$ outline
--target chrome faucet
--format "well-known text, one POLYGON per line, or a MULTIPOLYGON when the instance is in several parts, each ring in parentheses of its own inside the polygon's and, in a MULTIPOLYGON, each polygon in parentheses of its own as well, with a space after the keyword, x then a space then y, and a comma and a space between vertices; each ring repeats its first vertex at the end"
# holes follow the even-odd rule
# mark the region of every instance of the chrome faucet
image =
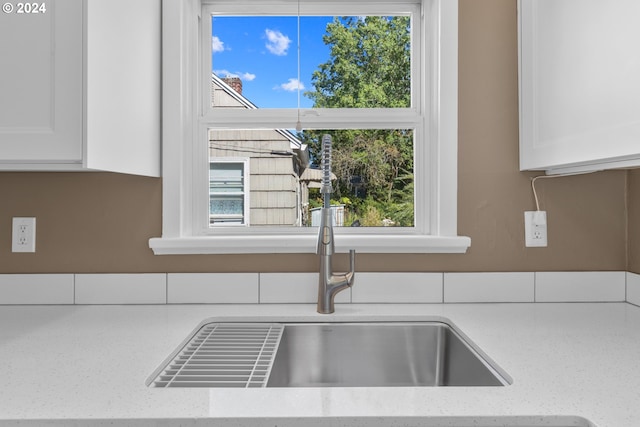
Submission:
POLYGON ((335 295, 341 291, 353 285, 355 269, 355 250, 350 250, 350 272, 343 274, 333 274, 332 269, 332 258, 334 251, 333 219, 330 204, 330 196, 332 192, 331 181, 331 135, 324 135, 322 139, 322 157, 321 161, 323 173, 321 191, 323 195, 323 204, 317 244, 317 253, 320 259, 317 312, 323 314, 333 313, 335 309, 334 303, 335 295))

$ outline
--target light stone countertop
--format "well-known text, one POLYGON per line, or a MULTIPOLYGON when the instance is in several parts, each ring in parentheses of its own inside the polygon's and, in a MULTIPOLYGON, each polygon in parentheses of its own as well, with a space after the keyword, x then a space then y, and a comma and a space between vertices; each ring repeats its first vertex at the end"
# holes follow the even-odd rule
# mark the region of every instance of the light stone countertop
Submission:
POLYGON ((640 308, 626 303, 603 303, 537 304, 435 304, 337 305, 334 315, 315 314, 315 305, 168 305, 146 306, 0 306, 0 425, 55 426, 115 425, 152 426, 328 426, 529 426, 540 425, 563 426, 632 427, 640 426, 640 308), (420 387, 241 389, 161 389, 145 387, 146 379, 205 318, 220 321, 283 321, 430 320, 437 316, 449 319, 514 380, 507 387, 420 387))

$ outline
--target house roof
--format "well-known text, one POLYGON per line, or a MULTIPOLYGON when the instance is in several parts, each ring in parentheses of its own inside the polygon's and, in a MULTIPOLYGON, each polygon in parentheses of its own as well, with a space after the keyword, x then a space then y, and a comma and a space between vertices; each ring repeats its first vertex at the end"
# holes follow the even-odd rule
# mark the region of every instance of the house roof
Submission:
MULTIPOLYGON (((308 168, 304 170, 304 171, 300 177, 300 180, 308 183, 308 188, 319 188, 322 186, 318 183, 322 182, 323 172, 321 169, 308 168)), ((337 177, 332 171, 331 176, 331 180, 333 181, 337 179, 337 177)))
MULTIPOLYGON (((258 107, 245 97, 230 86, 221 78, 214 73, 212 73, 212 83, 218 86, 245 108, 250 109, 258 109, 258 107)), ((292 149, 300 150, 301 152, 305 153, 308 161, 308 153, 307 144, 303 144, 293 133, 285 129, 275 129, 275 131, 281 134, 285 138, 289 140, 292 149)))

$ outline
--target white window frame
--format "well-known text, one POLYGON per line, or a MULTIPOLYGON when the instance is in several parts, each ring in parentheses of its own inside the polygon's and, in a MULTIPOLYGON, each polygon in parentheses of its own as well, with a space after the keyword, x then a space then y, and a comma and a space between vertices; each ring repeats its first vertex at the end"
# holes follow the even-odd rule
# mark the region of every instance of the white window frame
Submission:
MULTIPOLYGON (((226 224, 224 223, 213 226, 216 227, 246 227, 250 226, 250 180, 249 165, 250 159, 246 158, 228 157, 209 157, 209 165, 214 164, 219 164, 228 163, 242 165, 243 181, 242 180, 243 212, 243 221, 241 224, 233 223, 226 224)), ((226 193, 230 195, 234 193, 226 193)))
MULTIPOLYGON (((209 16, 202 16, 201 0, 177 0, 163 3, 163 237, 149 239, 149 244, 155 254, 274 253, 313 253, 316 249, 317 229, 313 227, 256 229, 223 227, 212 231, 203 220, 205 199, 200 195, 207 180, 202 179, 209 157, 204 155, 208 128, 213 120, 230 127, 234 125, 235 116, 224 117, 224 110, 217 109, 213 118, 199 90, 203 83, 202 73, 208 71, 198 46, 200 38, 210 23, 209 16)), ((417 69, 426 71, 412 76, 414 83, 424 93, 422 105, 415 105, 410 109, 398 109, 399 120, 395 124, 401 123, 401 116, 407 119, 406 128, 415 128, 415 114, 424 118, 416 131, 424 134, 415 136, 429 142, 416 145, 415 157, 417 188, 427 189, 428 197, 416 198, 416 227, 380 231, 376 229, 355 232, 347 227, 336 229, 336 250, 342 252, 352 249, 367 253, 464 253, 470 245, 470 238, 457 235, 457 80, 458 0, 422 0, 421 17, 426 34, 422 36, 422 62, 417 69), (419 165, 426 165, 425 173, 418 173, 419 165)), ((291 128, 296 120, 290 110, 247 110, 251 128, 291 128)), ((335 128, 340 118, 330 111, 301 110, 302 121, 305 128, 335 128)), ((375 114, 375 110, 356 110, 344 127, 359 128, 372 128, 371 121, 354 122, 354 116, 375 114)), ((402 0, 350 0, 355 3, 363 1, 371 7, 389 8, 389 4, 407 4, 402 0)), ((269 6, 290 6, 291 2, 275 0, 269 6)), ((245 117, 236 127, 245 129, 248 125, 245 117)), ((325 2, 338 7, 348 2, 325 2)), ((217 4, 230 4, 229 0, 218 0, 217 4)))

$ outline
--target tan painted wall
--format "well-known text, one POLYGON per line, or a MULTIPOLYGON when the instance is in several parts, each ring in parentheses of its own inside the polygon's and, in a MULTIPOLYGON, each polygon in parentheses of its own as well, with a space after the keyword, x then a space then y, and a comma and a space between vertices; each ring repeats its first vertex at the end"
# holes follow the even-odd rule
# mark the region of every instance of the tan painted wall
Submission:
MULTIPOLYGON (((472 238, 472 247, 465 255, 359 255, 358 271, 533 271, 556 270, 625 270, 627 266, 626 194, 627 172, 617 171, 539 181, 539 193, 542 206, 549 214, 549 248, 524 248, 523 211, 535 208, 529 179, 536 174, 518 172, 517 47, 516 0, 460 0, 459 215, 459 232, 472 238)), ((139 272, 314 271, 318 268, 314 255, 196 256, 154 256, 148 246, 148 238, 161 235, 161 179, 102 173, 0 173, 0 273, 39 272, 139 272), (37 216, 37 252, 33 254, 12 254, 10 240, 12 216, 37 216)), ((636 225, 631 235, 632 266, 640 271, 640 225, 636 225)), ((636 215, 640 210, 640 176, 633 172, 630 186, 634 193, 632 206, 636 215)), ((346 261, 340 260, 335 268, 346 269, 346 261)))

